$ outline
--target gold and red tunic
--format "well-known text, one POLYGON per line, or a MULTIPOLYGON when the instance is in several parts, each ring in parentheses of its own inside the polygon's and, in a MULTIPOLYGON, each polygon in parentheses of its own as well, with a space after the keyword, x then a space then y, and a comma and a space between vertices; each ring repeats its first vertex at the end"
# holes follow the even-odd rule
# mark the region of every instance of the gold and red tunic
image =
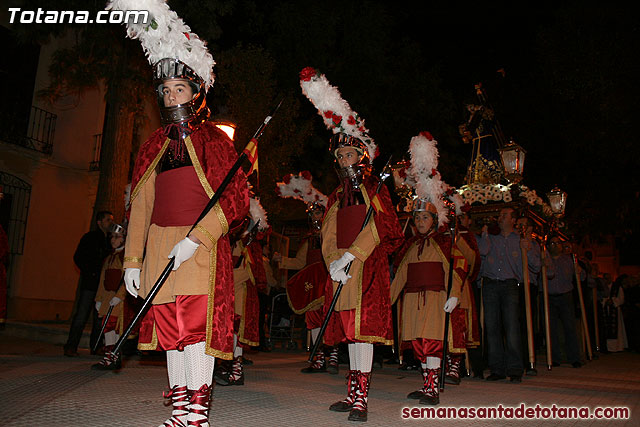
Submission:
POLYGON ((242 255, 242 261, 239 267, 234 269, 235 310, 236 322, 235 328, 239 341, 250 346, 259 346, 259 302, 258 291, 265 291, 267 284, 267 278, 262 259, 262 245, 257 241, 252 242, 245 248, 241 241, 238 241, 233 250, 233 261, 235 265, 242 255))
MULTIPOLYGON (((400 341, 410 341, 423 339, 442 341, 444 336, 445 316, 444 306, 447 300, 447 290, 449 270, 450 240, 449 236, 437 232, 426 236, 415 236, 407 240, 400 252, 402 256, 389 292, 394 303, 402 293, 401 305, 399 307, 400 341)), ((450 316, 449 352, 464 352, 464 317, 456 314, 457 307, 450 316), (463 333, 458 335, 457 330, 463 333)), ((454 268, 452 287, 450 296, 460 299, 463 279, 467 274, 459 268, 454 268)))
POLYGON ((111 330, 115 330, 120 336, 123 332, 124 326, 124 306, 127 293, 123 281, 123 266, 124 251, 120 250, 111 254, 104 260, 101 272, 100 280, 96 294, 95 301, 101 303, 100 309, 97 315, 101 318, 105 316, 110 308, 109 304, 113 297, 118 297, 122 302, 114 306, 109 319, 107 319, 108 324, 116 325, 111 329, 105 328, 105 332, 111 330))
MULTIPOLYGON (((124 268, 141 268, 140 296, 145 298, 168 261, 168 255, 177 242, 183 239, 238 157, 233 144, 225 134, 208 121, 183 140, 192 165, 158 173, 158 165, 171 142, 159 128, 140 148, 133 173, 130 218, 125 249, 124 268)), ((244 174, 240 169, 231 181, 220 200, 192 232, 201 242, 193 257, 182 264, 179 269, 170 273, 167 280, 154 299, 153 304, 164 304, 176 301, 176 296, 207 295, 206 354, 225 359, 233 359, 234 284, 230 244, 227 235, 229 224, 242 219, 248 211, 248 191, 244 174)), ((155 351, 158 347, 155 321, 151 309, 140 327, 139 349, 155 351)))
MULTIPOLYGON (((365 204, 340 206, 344 190, 342 186, 330 195, 328 205, 321 232, 323 241, 322 246, 323 258, 327 267, 347 251, 356 257, 349 272, 352 277, 344 285, 340 294, 324 338, 326 344, 332 346, 340 342, 357 342, 380 343, 388 345, 393 343, 392 319, 389 294, 390 276, 388 257, 402 241, 402 232, 387 189, 383 184, 378 199, 382 208, 371 219, 364 230, 360 231, 372 198, 376 195, 377 180, 373 177, 367 177, 359 187, 365 204)), ((325 313, 329 307, 338 283, 332 281, 329 275, 325 288, 325 313)))

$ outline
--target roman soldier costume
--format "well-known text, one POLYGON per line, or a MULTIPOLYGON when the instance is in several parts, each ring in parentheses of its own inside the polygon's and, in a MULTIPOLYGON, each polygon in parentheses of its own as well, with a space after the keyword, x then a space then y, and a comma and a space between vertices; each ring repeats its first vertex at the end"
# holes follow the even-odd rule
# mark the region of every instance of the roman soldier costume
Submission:
MULTIPOLYGON (((127 23, 127 36, 139 39, 153 68, 154 84, 157 91, 163 127, 154 132, 141 147, 134 166, 129 217, 129 233, 125 248, 124 266, 126 288, 133 295, 146 296, 170 258, 174 258, 174 267, 167 280, 156 296, 140 327, 139 348, 143 350, 163 350, 167 352, 167 366, 170 390, 165 396, 172 399, 173 415, 164 422, 163 426, 208 426, 208 415, 215 357, 230 360, 233 356, 233 271, 230 243, 226 236, 231 224, 245 217, 249 204, 245 175, 240 171, 236 174, 219 201, 186 238, 189 231, 237 158, 233 144, 227 135, 207 120, 210 113, 206 105, 206 93, 213 83, 213 59, 206 46, 163 1, 154 1, 146 6, 149 12, 149 22, 143 24, 127 23), (172 81, 185 82, 191 89, 193 99, 171 106, 164 105, 165 85, 172 81)), ((106 8, 126 11, 140 8, 136 2, 119 0, 110 3, 106 8)))
POLYGON ((250 217, 246 224, 249 228, 244 231, 243 237, 236 240, 233 250, 233 257, 234 269, 233 273, 235 298, 234 311, 234 338, 233 361, 229 367, 222 367, 215 375, 217 384, 224 385, 244 385, 243 358, 243 346, 259 347, 259 302, 258 291, 266 291, 267 281, 266 274, 262 260, 262 245, 257 237, 258 233, 264 233, 268 228, 266 212, 257 199, 250 198, 250 217))
MULTIPOLYGON (((111 352, 123 332, 125 320, 125 312, 124 307, 127 294, 125 286, 122 286, 123 276, 124 240, 122 240, 122 245, 114 249, 112 253, 106 257, 103 263, 100 279, 96 294, 95 300, 99 318, 103 318, 104 330, 105 353, 111 352), (108 318, 104 318, 110 312, 110 307, 114 307, 112 308, 108 318)), ((112 370, 120 367, 119 358, 115 363, 111 363, 111 359, 107 356, 97 364, 92 365, 92 369, 101 370, 112 370)), ((120 236, 124 239, 124 228, 118 224, 113 224, 110 231, 110 235, 112 239, 120 236)))
POLYGON ((324 340, 327 345, 336 345, 341 342, 348 343, 350 362, 350 369, 347 375, 348 393, 346 398, 330 406, 330 410, 349 413, 349 420, 366 421, 373 354, 373 343, 392 344, 393 334, 389 292, 389 278, 388 257, 401 241, 401 230, 387 188, 382 185, 380 193, 376 194, 377 179, 370 175, 371 161, 376 155, 377 147, 369 136, 362 120, 341 97, 337 89, 329 84, 325 76, 310 68, 306 68, 300 73, 302 92, 313 102, 328 128, 335 132, 331 142, 330 151, 337 159, 345 149, 353 148, 358 155, 350 165, 337 167, 342 183, 329 197, 328 208, 321 230, 323 257, 330 273, 325 290, 325 312, 328 308, 340 281, 344 285, 331 316, 324 340), (368 207, 373 204, 376 213, 362 230, 368 207))
MULTIPOLYGON (((464 269, 454 264, 451 292, 447 297, 447 285, 449 281, 449 266, 452 249, 455 256, 461 254, 457 247, 451 248, 450 236, 436 230, 447 222, 448 210, 445 201, 445 195, 448 188, 437 171, 437 151, 433 137, 427 133, 422 133, 412 139, 410 146, 411 156, 411 163, 407 171, 406 180, 409 186, 414 188, 416 194, 412 200, 414 215, 420 212, 428 213, 431 218, 430 228, 408 239, 396 256, 400 259, 391 288, 391 299, 393 303, 402 295, 398 312, 400 328, 399 334, 400 340, 411 342, 416 358, 420 361, 423 375, 423 388, 408 394, 409 399, 419 399, 422 404, 435 405, 439 403, 439 393, 440 369, 443 347, 446 312, 452 313, 457 305, 460 297, 463 281, 466 276, 464 269)), ((451 327, 452 332, 446 339, 450 351, 457 349, 464 351, 464 335, 458 336, 453 331, 462 329, 451 327)), ((457 321, 455 316, 451 316, 451 325, 457 321)))
MULTIPOLYGON (((283 182, 277 183, 277 192, 282 197, 290 197, 304 202, 309 219, 310 230, 308 234, 303 240, 294 258, 284 256, 280 258, 279 269, 300 270, 287 281, 286 289, 289 305, 296 314, 304 314, 307 328, 311 332, 312 345, 317 340, 324 317, 323 306, 325 300, 324 293, 328 272, 324 263, 322 255, 321 237, 320 233, 328 199, 325 195, 313 187, 311 174, 306 170, 296 175, 290 174, 284 177, 283 182)), ((328 366, 323 352, 318 352, 309 366, 301 369, 302 373, 315 373, 327 371, 332 374, 338 374, 338 346, 330 348, 328 366)))
POLYGON ((480 268, 480 259, 477 242, 472 232, 458 224, 458 235, 457 246, 460 252, 455 254, 455 268, 465 272, 461 277, 465 277, 461 290, 460 303, 451 314, 452 321, 451 323, 453 336, 457 338, 456 343, 464 338, 464 348, 456 347, 449 350, 445 380, 449 384, 458 385, 461 380, 461 366, 467 350, 477 348, 480 344, 480 335, 477 311, 473 289, 474 283, 480 268))

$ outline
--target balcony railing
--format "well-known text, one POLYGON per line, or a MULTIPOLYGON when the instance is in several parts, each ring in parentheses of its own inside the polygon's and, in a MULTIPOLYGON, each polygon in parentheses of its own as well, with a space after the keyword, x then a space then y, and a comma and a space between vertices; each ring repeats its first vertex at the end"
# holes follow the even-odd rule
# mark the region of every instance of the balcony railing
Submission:
POLYGON ((52 150, 57 116, 54 114, 34 106, 32 106, 31 117, 27 134, 27 139, 31 142, 33 149, 40 151, 47 154, 51 154, 52 150))
POLYGON ((3 117, 3 122, 0 126, 2 139, 6 142, 17 145, 49 155, 52 153, 57 115, 34 106, 32 106, 29 120, 27 124, 26 133, 24 128, 25 122, 23 117, 3 117))

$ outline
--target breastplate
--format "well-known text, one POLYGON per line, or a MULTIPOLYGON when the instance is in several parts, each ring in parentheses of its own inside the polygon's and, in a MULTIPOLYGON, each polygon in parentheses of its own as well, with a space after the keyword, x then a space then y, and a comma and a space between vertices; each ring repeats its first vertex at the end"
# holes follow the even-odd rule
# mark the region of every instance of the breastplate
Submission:
POLYGON ((164 172, 170 170, 186 166, 192 166, 192 162, 186 147, 185 141, 181 139, 179 140, 171 140, 160 162, 160 172, 164 172))

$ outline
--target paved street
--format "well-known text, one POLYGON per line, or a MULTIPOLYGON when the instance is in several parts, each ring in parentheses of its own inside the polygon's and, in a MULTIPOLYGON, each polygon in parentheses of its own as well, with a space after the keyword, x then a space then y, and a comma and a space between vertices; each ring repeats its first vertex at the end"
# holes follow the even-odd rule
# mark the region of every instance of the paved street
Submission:
MULTIPOLYGON (((167 386, 165 367, 161 358, 135 356, 127 360, 126 365, 119 373, 91 371, 88 367, 100 359, 96 356, 90 356, 87 349, 80 349, 81 357, 71 358, 62 356, 62 345, 9 336, 0 331, 0 412, 4 426, 158 426, 171 411, 163 405, 162 392, 167 386)), ((301 374, 306 352, 275 352, 248 354, 255 364, 245 368, 245 386, 215 387, 210 419, 214 426, 312 426, 355 425, 346 420, 347 414, 327 411, 328 405, 344 397, 346 391, 344 377, 346 365, 341 365, 341 375, 301 374)), ((552 372, 541 369, 538 377, 526 377, 520 385, 505 382, 491 383, 466 378, 460 386, 448 386, 441 396, 441 406, 518 406, 523 402, 528 405, 587 406, 628 406, 632 412, 629 420, 605 421, 601 420, 529 421, 530 425, 594 426, 613 425, 638 425, 637 414, 640 409, 640 355, 633 353, 606 354, 580 369, 565 367, 554 368, 552 372)), ((401 408, 417 404, 406 399, 406 394, 420 386, 420 375, 415 371, 399 371, 396 365, 387 365, 374 371, 369 402, 369 420, 366 426, 383 426, 434 422, 430 420, 403 421, 401 408)), ((451 425, 487 425, 487 420, 458 420, 434 421, 451 425)), ((513 425, 514 421, 500 419, 490 421, 492 425, 513 425)))

